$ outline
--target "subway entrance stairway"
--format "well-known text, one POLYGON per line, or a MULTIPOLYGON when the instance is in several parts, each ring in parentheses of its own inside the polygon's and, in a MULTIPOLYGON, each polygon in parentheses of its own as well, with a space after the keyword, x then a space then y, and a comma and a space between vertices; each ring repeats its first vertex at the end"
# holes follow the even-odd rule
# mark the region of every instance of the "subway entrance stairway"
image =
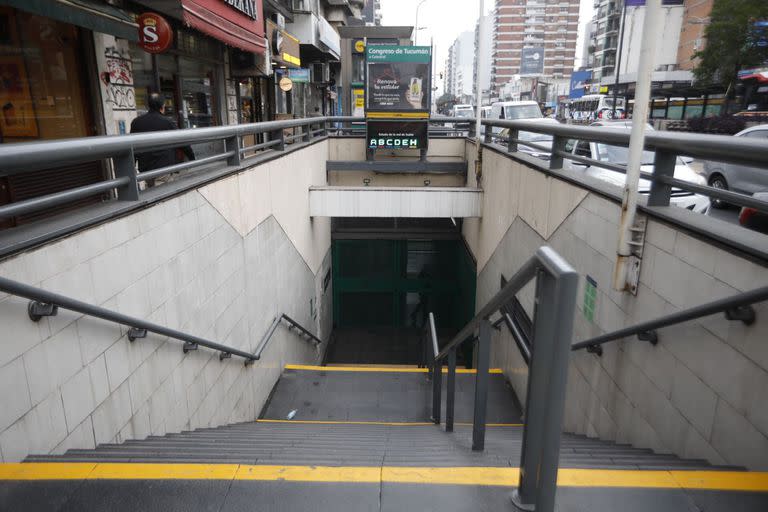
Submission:
MULTIPOLYGON (((288 366, 284 370, 259 420, 99 446, 93 450, 70 450, 61 456, 29 456, 23 463, 0 465, 0 510, 60 511, 105 510, 187 511, 299 510, 338 511, 515 510, 509 498, 518 481, 523 429, 519 404, 500 370, 490 369, 485 450, 479 453, 471 449, 474 370, 457 370, 454 432, 448 432, 430 422, 431 394, 426 370, 414 367, 288 366)), ((576 435, 562 434, 556 511, 768 511, 768 474, 714 466, 700 460, 688 460, 576 435)))

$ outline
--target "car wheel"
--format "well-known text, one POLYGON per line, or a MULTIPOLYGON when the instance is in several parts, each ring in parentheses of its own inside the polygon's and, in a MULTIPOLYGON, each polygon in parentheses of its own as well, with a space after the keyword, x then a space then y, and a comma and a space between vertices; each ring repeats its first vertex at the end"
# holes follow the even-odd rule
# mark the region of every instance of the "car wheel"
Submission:
MULTIPOLYGON (((723 190, 728 190, 728 186, 726 181, 724 177, 720 175, 714 175, 710 180, 709 184, 711 187, 723 190)), ((730 206, 729 204, 720 199, 711 198, 711 203, 714 208, 721 209, 726 208, 730 206)))

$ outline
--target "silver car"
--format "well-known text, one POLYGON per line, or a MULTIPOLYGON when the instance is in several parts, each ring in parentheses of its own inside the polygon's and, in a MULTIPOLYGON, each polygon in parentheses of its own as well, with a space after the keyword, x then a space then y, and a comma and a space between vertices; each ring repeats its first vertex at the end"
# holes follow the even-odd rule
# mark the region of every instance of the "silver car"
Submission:
MULTIPOLYGON (((709 161, 704 161, 704 167, 707 183, 713 187, 751 195, 757 192, 768 190, 768 169, 735 164, 731 164, 709 161)), ((745 129, 734 136, 739 137, 747 137, 760 140, 768 145, 768 124, 763 124, 745 129)), ((712 199, 712 206, 716 208, 723 208, 728 205, 721 200, 712 199)))
MULTIPOLYGON (((565 151, 575 155, 593 159, 608 163, 626 166, 628 159, 628 149, 624 147, 572 139, 566 144, 565 151)), ((623 187, 626 179, 623 173, 566 159, 564 163, 564 169, 582 173, 610 183, 619 187, 623 187)), ((698 213, 705 213, 711 204, 708 197, 676 188, 671 190, 670 204, 698 213)), ((684 160, 678 157, 673 177, 699 185, 705 185, 704 178, 696 173, 686 164, 684 160)), ((654 153, 649 151, 642 151, 641 172, 653 173, 654 163, 654 153)), ((638 192, 642 195, 648 195, 651 187, 651 181, 641 178, 638 185, 638 192)), ((629 130, 629 127, 621 123, 600 124, 600 126, 620 130, 629 130)))

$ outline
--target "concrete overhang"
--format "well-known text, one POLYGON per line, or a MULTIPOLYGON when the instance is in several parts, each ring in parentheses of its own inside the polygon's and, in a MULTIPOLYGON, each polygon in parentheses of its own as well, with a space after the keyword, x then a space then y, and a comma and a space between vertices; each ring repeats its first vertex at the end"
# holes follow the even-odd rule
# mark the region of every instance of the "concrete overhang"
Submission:
POLYGON ((350 187, 319 186, 309 188, 310 217, 356 217, 401 218, 465 218, 482 216, 483 190, 478 188, 458 187, 350 187))

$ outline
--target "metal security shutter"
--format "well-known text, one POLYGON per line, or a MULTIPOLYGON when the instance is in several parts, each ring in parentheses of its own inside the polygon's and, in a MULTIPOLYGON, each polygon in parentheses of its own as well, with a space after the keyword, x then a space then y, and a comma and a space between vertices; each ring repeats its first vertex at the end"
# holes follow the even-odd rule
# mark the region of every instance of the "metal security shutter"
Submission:
MULTIPOLYGON (((7 187, 7 194, 0 193, 0 204, 16 202, 99 182, 104 179, 101 162, 91 162, 82 164, 64 167, 18 174, 0 178, 0 190, 4 183, 7 187)), ((18 216, 0 225, 0 227, 8 227, 21 225, 43 218, 73 210, 91 204, 98 203, 104 199, 105 194, 98 194, 93 196, 32 213, 18 216)))

